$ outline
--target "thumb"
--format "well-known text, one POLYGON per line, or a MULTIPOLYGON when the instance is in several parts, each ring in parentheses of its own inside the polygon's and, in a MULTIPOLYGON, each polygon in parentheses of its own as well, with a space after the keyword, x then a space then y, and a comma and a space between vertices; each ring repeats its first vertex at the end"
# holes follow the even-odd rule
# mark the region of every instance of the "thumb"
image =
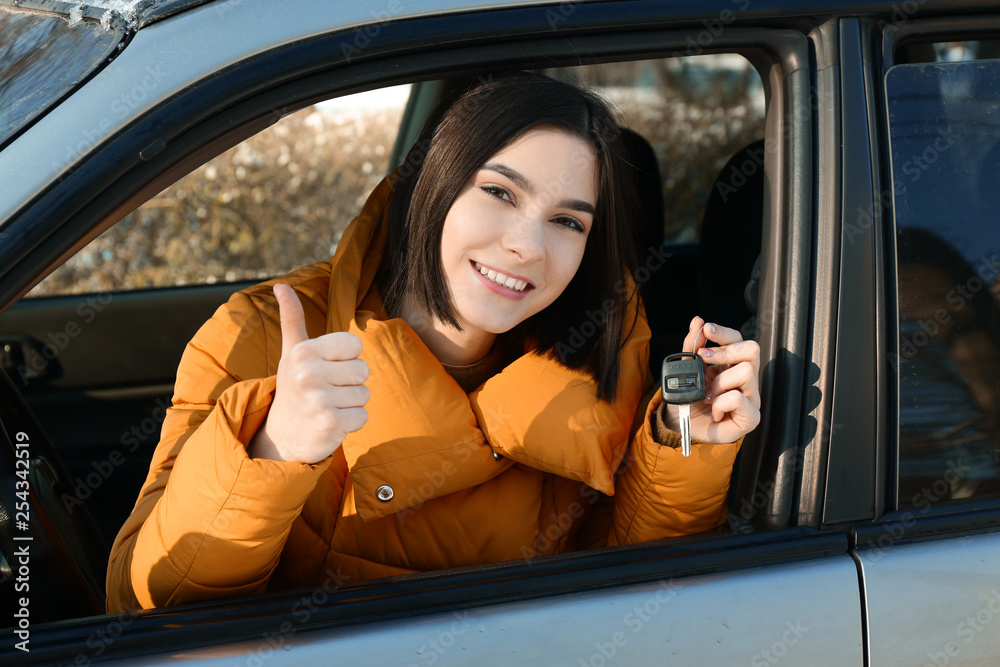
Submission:
POLYGON ((306 341, 309 337, 305 325, 303 308, 299 299, 293 288, 287 285, 279 283, 273 286, 273 291, 278 303, 282 341, 282 357, 286 356, 293 346, 298 343, 306 341))

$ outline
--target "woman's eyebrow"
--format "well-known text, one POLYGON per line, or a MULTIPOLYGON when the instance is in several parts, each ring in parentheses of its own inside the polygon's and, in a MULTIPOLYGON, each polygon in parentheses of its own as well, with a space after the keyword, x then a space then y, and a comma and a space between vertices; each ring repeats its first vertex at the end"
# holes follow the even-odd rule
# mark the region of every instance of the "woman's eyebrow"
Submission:
POLYGON ((559 202, 558 207, 577 211, 587 213, 591 215, 595 215, 595 209, 593 205, 585 201, 577 199, 567 199, 559 202))
MULTIPOLYGON (((506 177, 530 195, 534 195, 536 191, 532 183, 517 171, 507 166, 500 163, 487 163, 480 168, 482 169, 496 172, 506 177)), ((577 199, 566 199, 558 202, 558 207, 588 213, 594 216, 595 210, 593 205, 583 200, 577 199)))
POLYGON ((482 169, 496 172, 506 177, 528 193, 533 195, 536 192, 534 186, 524 177, 518 172, 500 163, 488 163, 483 165, 482 169))

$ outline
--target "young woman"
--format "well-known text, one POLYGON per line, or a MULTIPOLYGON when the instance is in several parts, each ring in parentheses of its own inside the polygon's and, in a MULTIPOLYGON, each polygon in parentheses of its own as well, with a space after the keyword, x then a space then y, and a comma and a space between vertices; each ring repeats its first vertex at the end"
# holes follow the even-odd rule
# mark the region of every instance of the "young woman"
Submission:
POLYGON ((109 611, 349 581, 552 554, 598 544, 635 542, 713 529, 723 524, 730 471, 741 440, 759 422, 758 347, 730 329, 693 319, 684 349, 706 342, 698 332, 720 346, 699 349, 708 366, 709 397, 691 410, 692 456, 680 454, 676 408, 663 404, 647 371, 649 330, 629 270, 635 264, 628 210, 631 185, 624 180, 617 125, 600 100, 588 93, 537 75, 516 75, 480 85, 453 105, 427 142, 419 142, 400 169, 377 187, 329 260, 236 294, 198 332, 181 359, 173 400, 144 487, 113 548, 108 577, 109 611), (592 511, 613 495, 613 513, 592 511))

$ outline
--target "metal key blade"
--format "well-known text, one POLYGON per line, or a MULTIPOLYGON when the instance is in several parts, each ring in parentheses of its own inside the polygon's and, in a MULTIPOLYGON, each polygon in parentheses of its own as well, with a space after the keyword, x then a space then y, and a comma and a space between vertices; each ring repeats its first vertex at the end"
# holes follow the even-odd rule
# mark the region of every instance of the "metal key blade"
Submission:
POLYGON ((679 417, 682 442, 682 455, 686 457, 690 457, 691 449, 690 418, 690 404, 682 404, 678 406, 679 410, 679 417))

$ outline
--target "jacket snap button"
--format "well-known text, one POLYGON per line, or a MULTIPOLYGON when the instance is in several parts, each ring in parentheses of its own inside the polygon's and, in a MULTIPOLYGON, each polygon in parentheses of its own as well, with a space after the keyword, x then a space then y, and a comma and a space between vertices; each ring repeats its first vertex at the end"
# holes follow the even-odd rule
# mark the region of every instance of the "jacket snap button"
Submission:
POLYGON ((500 454, 498 452, 494 451, 492 454, 495 461, 499 461, 503 459, 504 457, 500 454))
POLYGON ((392 499, 394 495, 394 491, 390 486, 386 485, 382 485, 377 488, 376 494, 379 500, 383 502, 388 502, 392 499))

